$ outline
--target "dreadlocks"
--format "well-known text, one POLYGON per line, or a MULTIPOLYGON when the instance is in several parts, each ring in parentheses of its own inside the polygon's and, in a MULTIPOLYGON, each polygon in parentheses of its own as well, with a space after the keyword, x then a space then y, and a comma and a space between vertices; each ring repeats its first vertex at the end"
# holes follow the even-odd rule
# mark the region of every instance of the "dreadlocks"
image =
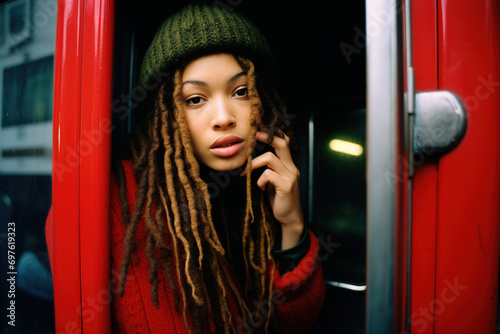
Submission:
MULTIPOLYGON (((272 279, 267 282, 266 273, 269 263, 274 274, 275 267, 271 252, 274 243, 273 218, 265 193, 260 191, 253 191, 251 180, 251 162, 253 144, 248 147, 246 170, 246 205, 242 228, 242 240, 245 270, 245 285, 243 291, 235 281, 224 259, 226 251, 219 240, 212 218, 212 206, 207 185, 200 176, 200 166, 194 154, 182 106, 181 81, 182 71, 178 70, 171 82, 163 82, 158 90, 146 120, 137 126, 129 148, 138 185, 137 199, 131 215, 127 201, 127 193, 123 168, 120 163, 115 165, 115 174, 119 185, 125 233, 119 280, 118 295, 123 296, 131 255, 136 249, 135 234, 140 221, 144 218, 147 238, 146 253, 150 268, 151 300, 158 306, 158 271, 164 270, 175 299, 176 310, 182 312, 185 324, 189 331, 187 315, 190 311, 197 334, 203 332, 203 319, 213 317, 217 332, 236 332, 237 321, 232 318, 227 298, 231 293, 235 298, 243 322, 262 323, 261 330, 267 331, 271 317, 270 309, 263 322, 252 318, 252 305, 258 309, 266 302, 271 303, 272 279)), ((274 134, 287 128, 286 112, 273 87, 257 79, 253 63, 245 58, 236 58, 248 77, 248 94, 251 106, 252 137, 254 141, 257 129, 268 131, 271 141, 274 134)))

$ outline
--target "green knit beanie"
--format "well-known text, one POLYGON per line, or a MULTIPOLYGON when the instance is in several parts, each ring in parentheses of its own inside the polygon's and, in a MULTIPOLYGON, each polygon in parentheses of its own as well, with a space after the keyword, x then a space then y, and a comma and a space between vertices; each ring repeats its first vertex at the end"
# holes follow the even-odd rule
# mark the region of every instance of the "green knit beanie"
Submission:
POLYGON ((144 57, 139 78, 140 84, 144 85, 156 74, 160 72, 173 73, 178 66, 185 64, 189 61, 202 56, 214 53, 224 52, 250 59, 256 67, 266 70, 272 70, 274 59, 269 45, 262 33, 247 19, 233 11, 205 4, 191 4, 169 18, 161 25, 153 39, 144 57))

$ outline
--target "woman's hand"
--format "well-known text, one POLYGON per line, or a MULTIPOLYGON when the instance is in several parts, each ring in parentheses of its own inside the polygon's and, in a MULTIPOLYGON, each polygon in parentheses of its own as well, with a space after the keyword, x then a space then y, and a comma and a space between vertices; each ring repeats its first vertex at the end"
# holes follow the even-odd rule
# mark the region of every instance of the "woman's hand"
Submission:
POLYGON ((299 185, 299 171, 293 162, 289 146, 289 137, 284 134, 284 138, 274 136, 273 141, 268 143, 269 134, 263 132, 257 132, 255 140, 270 144, 275 150, 276 155, 271 152, 267 152, 253 159, 251 163, 251 171, 266 166, 268 167, 262 174, 257 181, 258 187, 264 191, 267 187, 268 195, 275 219, 281 223, 282 231, 282 240, 281 249, 287 249, 296 245, 300 239, 304 228, 304 223, 300 200, 299 185))

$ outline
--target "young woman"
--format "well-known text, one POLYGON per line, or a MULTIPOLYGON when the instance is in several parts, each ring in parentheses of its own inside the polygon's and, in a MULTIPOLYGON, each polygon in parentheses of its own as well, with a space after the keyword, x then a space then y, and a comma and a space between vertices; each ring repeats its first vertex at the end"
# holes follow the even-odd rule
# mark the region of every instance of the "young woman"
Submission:
POLYGON ((112 272, 119 272, 119 280, 114 282, 112 307, 113 331, 117 333, 251 333, 266 332, 303 333, 312 325, 322 305, 324 290, 321 267, 317 260, 319 245, 315 236, 305 226, 300 204, 298 184, 299 173, 292 159, 289 127, 284 106, 275 89, 274 61, 267 42, 254 25, 235 12, 207 5, 190 5, 165 21, 158 31, 145 55, 140 74, 140 83, 148 93, 148 98, 141 107, 135 132, 113 165, 110 218, 112 272))

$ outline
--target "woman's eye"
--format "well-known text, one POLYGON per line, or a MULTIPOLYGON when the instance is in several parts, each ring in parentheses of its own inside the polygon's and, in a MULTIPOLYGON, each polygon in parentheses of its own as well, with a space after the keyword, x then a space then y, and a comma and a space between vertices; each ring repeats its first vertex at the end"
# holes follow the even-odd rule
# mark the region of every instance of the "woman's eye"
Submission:
POLYGON ((197 105, 201 104, 203 102, 203 98, 198 96, 194 97, 193 97, 186 100, 186 104, 194 106, 197 105))
POLYGON ((235 97, 244 97, 248 96, 248 89, 247 87, 244 87, 237 89, 233 95, 235 97))

